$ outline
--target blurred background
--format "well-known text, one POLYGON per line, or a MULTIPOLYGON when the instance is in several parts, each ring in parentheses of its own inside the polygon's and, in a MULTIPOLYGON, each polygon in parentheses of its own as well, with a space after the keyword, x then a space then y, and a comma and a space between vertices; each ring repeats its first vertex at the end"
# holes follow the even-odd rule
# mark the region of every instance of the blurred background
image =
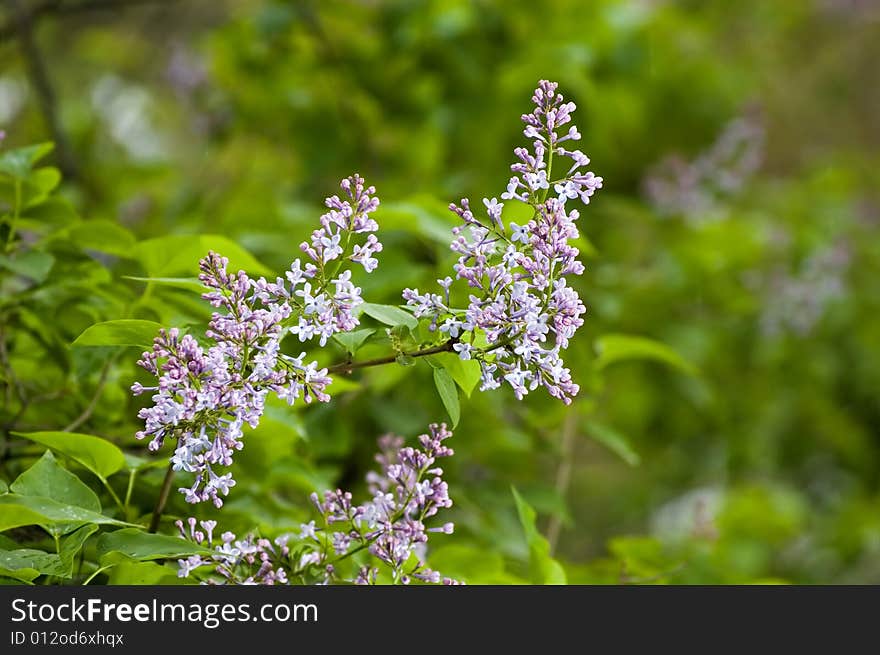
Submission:
MULTIPOLYGON (((578 283, 589 315, 566 357, 583 392, 570 408, 536 393, 518 403, 507 390, 465 397, 448 472, 457 530, 429 553, 433 567, 473 583, 523 581, 528 553, 510 490, 512 484, 538 512, 538 525, 573 583, 880 583, 880 68, 880 4, 874 0, 727 1, 323 0, 7 0, 0 5, 0 126, 7 134, 3 148, 54 140, 52 162, 63 172, 62 194, 79 214, 104 230, 112 223, 121 246, 84 260, 66 276, 94 276, 93 291, 83 297, 41 296, 40 324, 56 347, 29 361, 19 348, 18 374, 33 397, 15 418, 15 429, 60 429, 76 419, 92 396, 96 406, 77 428, 133 447, 140 400, 128 397, 138 352, 62 348, 97 318, 121 318, 138 298, 134 316, 176 326, 204 322, 208 309, 189 288, 145 285, 125 277, 146 274, 124 251, 136 241, 173 235, 225 234, 274 271, 286 268, 341 178, 357 170, 378 187, 383 264, 364 284, 364 296, 395 304, 401 286, 425 287, 450 267, 448 201, 501 194, 535 82, 551 78, 578 107, 575 119, 594 170, 606 183, 580 218, 587 272, 578 283), (597 360, 597 346, 609 332, 650 337, 671 348, 644 360, 597 360)), ((378 435, 389 430, 412 437, 445 416, 427 366, 374 368, 338 390, 331 404, 295 411, 272 407, 237 461, 239 483, 222 513, 223 527, 279 532, 309 518, 306 495, 317 487, 361 486, 378 435)), ((147 513, 162 476, 158 470, 134 491, 147 513)), ((193 278, 197 259, 183 259, 163 274, 193 278)), ((171 514, 188 511, 175 497, 171 514)))

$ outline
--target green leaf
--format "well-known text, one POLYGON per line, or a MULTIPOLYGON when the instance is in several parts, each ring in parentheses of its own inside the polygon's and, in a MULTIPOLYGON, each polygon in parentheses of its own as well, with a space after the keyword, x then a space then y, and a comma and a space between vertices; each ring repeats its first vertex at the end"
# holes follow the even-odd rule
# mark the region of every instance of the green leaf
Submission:
POLYGON ((0 532, 18 527, 34 525, 39 525, 46 519, 43 515, 23 505, 12 504, 8 504, 3 501, 11 495, 7 494, 0 497, 0 532))
POLYGON ((608 549, 612 554, 623 566, 627 580, 637 584, 647 582, 663 583, 667 575, 674 572, 678 567, 680 563, 670 557, 665 553, 663 544, 657 539, 650 537, 616 537, 609 542, 608 549))
POLYGON ((57 187, 61 180, 61 173, 57 168, 51 167, 43 167, 33 171, 26 181, 36 192, 38 201, 45 198, 49 193, 57 187))
POLYGON ((450 373, 444 368, 435 368, 433 374, 436 388, 451 420, 453 428, 457 426, 460 418, 460 407, 458 393, 455 383, 450 373))
POLYGON ((348 353, 355 355, 357 351, 369 337, 377 331, 373 329, 362 329, 350 332, 343 332, 335 334, 333 338, 345 348, 348 353))
POLYGON ((0 172, 8 174, 15 178, 22 179, 26 178, 31 170, 34 164, 53 150, 54 144, 47 142, 30 146, 7 151, 0 154, 0 172))
POLYGON ((6 482, 2 480, 0 480, 0 495, 4 494, 8 492, 8 486, 6 482))
POLYGON ((125 258, 133 258, 137 242, 133 234, 128 230, 114 222, 106 220, 90 220, 79 222, 60 231, 52 239, 60 239, 73 244, 83 249, 101 252, 125 258))
POLYGON ((23 568, 15 570, 11 570, 0 566, 0 584, 9 584, 8 579, 12 579, 20 583, 30 584, 32 581, 40 575, 39 571, 31 568, 23 568))
POLYGON ((212 250, 229 259, 228 270, 232 273, 243 270, 255 275, 274 276, 272 271, 253 257, 248 251, 227 237, 219 235, 174 235, 141 241, 135 249, 135 256, 142 264, 150 277, 167 277, 182 274, 192 274, 198 270, 198 261, 206 256, 212 250))
POLYGON ((125 467, 125 458, 123 452, 116 446, 107 440, 90 435, 68 432, 46 432, 23 433, 15 432, 13 434, 41 444, 76 461, 97 475, 102 480, 125 467))
POLYGON ((125 279, 150 283, 199 292, 206 290, 203 284, 198 278, 174 277, 149 277, 127 276, 121 276, 125 279))
POLYGON ((403 325, 413 330, 418 327, 418 322, 411 314, 396 306, 370 303, 363 303, 360 307, 364 313, 384 324, 392 326, 403 325))
POLYGON ((481 369, 479 363, 475 360, 463 360, 457 355, 453 353, 442 353, 426 358, 432 366, 445 368, 451 375, 454 380, 469 398, 481 377, 481 369))
POLYGON ((526 584, 527 581, 516 577, 505 570, 504 558, 500 552, 473 545, 462 543, 444 543, 435 546, 432 542, 429 560, 431 568, 441 571, 445 575, 467 583, 483 585, 492 584, 526 584))
POLYGON ((38 283, 42 283, 48 276, 55 262, 55 258, 51 254, 36 250, 30 250, 13 257, 5 255, 0 255, 0 267, 7 269, 16 274, 32 280, 38 283))
POLYGON ((605 446, 620 457, 628 464, 632 466, 637 466, 640 462, 640 457, 637 452, 633 449, 626 438, 615 430, 603 424, 591 421, 586 430, 591 438, 605 446))
POLYGON ((27 582, 31 581, 40 575, 48 575, 66 578, 72 577, 76 556, 88 538, 99 528, 95 525, 86 525, 72 534, 63 541, 58 554, 32 549, 0 550, 0 575, 6 575, 27 582))
POLYGON ((77 214, 70 202, 65 199, 57 197, 52 197, 35 205, 25 208, 22 212, 22 219, 30 219, 31 222, 45 226, 50 225, 57 226, 69 224, 78 220, 77 214))
POLYGON ((144 348, 150 348, 158 332, 163 327, 159 324, 151 321, 135 319, 120 319, 97 323, 87 328, 73 341, 72 345, 80 347, 95 346, 134 346, 144 348))
POLYGON ((691 375, 696 375, 698 371, 695 367, 667 345, 645 337, 621 334, 606 334, 596 340, 596 349, 598 356, 595 362, 596 369, 601 370, 611 364, 621 361, 636 359, 645 359, 657 361, 671 366, 691 375))
POLYGON ((47 450, 41 458, 27 470, 22 473, 11 485, 11 491, 24 496, 42 496, 97 512, 101 511, 100 502, 96 494, 75 475, 59 465, 51 450, 47 450))
POLYGON ((152 534, 140 529, 131 529, 127 528, 104 534, 98 539, 96 548, 99 559, 103 562, 112 562, 114 553, 121 554, 128 558, 139 561, 143 561, 167 558, 180 558, 196 554, 207 555, 214 554, 212 550, 197 545, 181 538, 158 534, 152 534))
POLYGON ((168 462, 167 458, 153 459, 144 458, 134 454, 126 452, 124 452, 125 464, 126 470, 133 471, 141 471, 153 468, 163 468, 167 466, 168 462))
POLYGON ((175 568, 148 561, 134 561, 124 560, 115 565, 109 574, 107 584, 112 585, 152 585, 185 584, 184 580, 177 577, 175 568))
POLYGON ((536 512, 520 495, 515 487, 511 486, 520 522, 525 534, 527 545, 529 549, 529 565, 532 584, 566 584, 566 576, 561 564, 550 556, 550 545, 546 538, 539 533, 536 526, 536 512))
MULTIPOLYGON (((68 536, 63 540, 59 554, 63 562, 67 563, 70 567, 70 571, 72 571, 72 566, 75 558, 91 535, 98 531, 99 526, 94 524, 84 526, 68 536)), ((68 572, 68 577, 72 573, 68 572)))
POLYGON ((59 567, 60 561, 59 555, 35 549, 25 548, 12 550, 0 550, 0 576, 11 577, 20 581, 29 583, 42 574, 55 570, 59 567))
POLYGON ((100 525, 117 525, 124 526, 132 524, 114 519, 93 511, 59 502, 49 498, 33 496, 23 496, 16 494, 10 493, 0 497, 0 530, 4 530, 25 525, 60 526, 67 530, 78 524, 92 523, 100 525))

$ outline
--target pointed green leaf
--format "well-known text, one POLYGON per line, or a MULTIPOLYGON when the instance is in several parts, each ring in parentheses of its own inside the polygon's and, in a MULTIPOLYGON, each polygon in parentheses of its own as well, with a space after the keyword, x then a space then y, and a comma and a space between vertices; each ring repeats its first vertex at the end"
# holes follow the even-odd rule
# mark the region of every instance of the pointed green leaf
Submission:
POLYGON ((102 525, 132 525, 80 507, 64 504, 49 498, 33 496, 22 496, 17 494, 10 493, 0 496, 0 530, 26 525, 59 526, 67 533, 79 524, 92 523, 102 525))
POLYGON ((6 494, 0 497, 0 528, 0 532, 18 527, 34 525, 39 525, 46 519, 43 515, 36 511, 23 505, 12 503, 5 503, 5 501, 12 494, 6 494))
POLYGON ((121 276, 125 279, 150 283, 177 288, 199 292, 206 290, 203 284, 198 278, 176 277, 150 277, 128 276, 121 276))
POLYGON ((64 539, 62 543, 59 555, 64 562, 72 565, 75 557, 83 547, 85 543, 91 535, 98 531, 99 526, 95 524, 90 524, 84 526, 64 539))
POLYGON ((370 303, 363 303, 360 307, 364 313, 384 324, 392 326, 403 325, 413 330, 418 327, 418 321, 408 312, 396 306, 370 303))
POLYGON ((116 446, 107 440, 90 435, 68 432, 45 432, 20 433, 14 432, 15 436, 22 437, 46 446, 76 461, 97 475, 102 480, 125 467, 125 458, 123 452, 116 446))
POLYGON ((134 319, 120 319, 97 323, 87 328, 73 341, 72 346, 134 346, 142 348, 150 348, 158 332, 163 327, 159 324, 151 321, 134 319))
POLYGON ((24 584, 31 584, 33 580, 39 576, 40 572, 31 568, 22 568, 15 570, 8 569, 0 565, 0 584, 9 584, 9 579, 11 579, 24 584))
POLYGON ((181 538, 158 534, 152 534, 140 529, 131 529, 127 528, 104 534, 99 538, 96 546, 98 557, 104 562, 113 562, 113 554, 121 554, 128 558, 141 561, 169 558, 180 558, 196 554, 211 555, 214 551, 197 545, 181 538))
POLYGON ((30 582, 41 575, 58 569, 60 562, 59 555, 35 549, 24 548, 12 550, 0 550, 0 576, 7 576, 25 582, 30 582))
POLYGON ((0 550, 0 575, 7 575, 27 582, 31 581, 39 575, 48 575, 66 578, 72 578, 76 555, 81 549, 88 537, 98 530, 98 526, 90 524, 81 528, 63 540, 60 550, 58 554, 32 549, 0 550))
POLYGON ((605 446, 620 457, 628 464, 632 466, 637 466, 640 462, 640 457, 636 451, 631 447, 626 438, 615 430, 603 424, 591 421, 587 427, 587 431, 590 437, 605 446))
POLYGON ((647 359, 661 362, 676 368, 690 375, 697 375, 697 369, 669 346, 657 341, 645 337, 621 334, 606 334, 599 338, 595 344, 598 357, 595 362, 596 369, 600 370, 616 362, 635 359, 647 359))
POLYGON ((0 255, 0 267, 4 268, 16 274, 34 281, 41 284, 47 278, 55 262, 55 258, 51 254, 36 250, 30 250, 15 256, 0 255))
POLYGON ((273 272, 257 260, 246 250, 234 241, 222 235, 174 235, 141 241, 136 247, 135 256, 142 264, 150 277, 167 277, 182 274, 194 274, 198 269, 198 262, 207 255, 209 251, 214 251, 229 259, 228 270, 231 274, 243 270, 255 275, 274 276, 273 272))
POLYGON ((445 368, 451 375, 454 380, 469 398, 481 377, 481 369, 479 363, 475 360, 462 360, 456 353, 442 353, 426 358, 432 366, 445 368))
POLYGON ((437 390, 451 420, 453 428, 457 426, 460 418, 460 406, 457 388, 451 374, 444 368, 438 368, 433 371, 434 380, 437 390))
POLYGON ((61 180, 61 173, 56 167, 47 166, 35 170, 27 177, 27 183, 30 188, 31 193, 28 199, 28 204, 39 202, 44 199, 57 187, 61 180))
POLYGON ((336 334, 333 338, 344 347, 349 354, 354 355, 367 339, 377 331, 373 329, 362 329, 350 332, 343 332, 336 334))
POLYGON ((565 572, 560 563, 551 557, 549 541, 538 532, 536 525, 536 512, 520 495, 515 487, 511 487, 520 521, 524 531, 530 555, 529 562, 531 581, 535 584, 566 584, 566 577, 565 572))
POLYGON ((124 560, 115 565, 108 574, 108 585, 164 585, 187 584, 186 579, 182 579, 177 576, 176 567, 158 564, 150 561, 130 561, 124 560))
POLYGON ((78 219, 76 212, 70 202, 65 199, 55 196, 42 201, 38 204, 25 208, 22 212, 21 216, 23 221, 27 220, 34 225, 46 227, 51 226, 55 227, 69 224, 77 221, 78 219))
POLYGON ((6 173, 18 179, 24 179, 31 170, 34 164, 53 150, 54 144, 48 142, 7 151, 0 154, 0 173, 6 173))
POLYGON ((106 220, 81 221, 58 232, 52 239, 62 239, 66 242, 74 244, 83 249, 96 251, 127 258, 133 258, 137 241, 131 232, 115 222, 106 220))
POLYGON ((126 470, 133 471, 138 471, 147 470, 153 468, 163 468, 167 466, 168 462, 167 458, 153 459, 146 458, 124 451, 125 465, 126 470))
POLYGON ((47 450, 41 459, 20 475, 11 485, 11 491, 24 496, 42 496, 97 512, 101 511, 100 502, 96 494, 75 475, 59 465, 51 450, 47 450))

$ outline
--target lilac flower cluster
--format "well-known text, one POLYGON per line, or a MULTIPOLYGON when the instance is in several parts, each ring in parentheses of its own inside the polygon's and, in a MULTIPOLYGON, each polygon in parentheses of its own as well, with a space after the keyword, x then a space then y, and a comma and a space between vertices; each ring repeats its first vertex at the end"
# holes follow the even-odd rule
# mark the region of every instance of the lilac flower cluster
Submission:
MULTIPOLYGON (((376 237, 378 225, 371 216, 380 202, 357 174, 342 181, 343 195, 326 199, 328 211, 320 217, 320 227, 300 247, 306 258, 294 260, 284 277, 251 279, 245 272, 229 273, 226 259, 212 252, 200 264, 200 279, 208 291, 202 296, 216 308, 202 341, 173 329, 161 332, 139 363, 159 379, 156 387, 132 386, 135 395, 151 390, 153 405, 138 412, 146 425, 137 438, 151 437, 150 450, 158 450, 169 436, 177 440, 172 466, 195 476, 192 486, 179 489, 190 503, 210 500, 219 508, 235 482, 228 470, 235 452, 243 447, 243 430, 258 426, 269 392, 288 402, 327 402, 328 371, 301 353, 297 358, 281 351, 281 342, 289 333, 301 342, 316 341, 323 348, 332 336, 358 326, 357 309, 364 302, 346 263, 360 264, 367 273, 376 269, 382 245, 376 237)), ((487 218, 476 218, 467 199, 450 207, 464 223, 455 229, 451 249, 459 254, 454 275, 471 289, 466 309, 453 308, 450 298, 453 277, 438 280, 444 294, 405 289, 402 295, 416 318, 430 318, 430 328, 444 335, 446 346, 464 360, 472 359, 480 363, 483 390, 509 384, 518 398, 541 386, 567 404, 579 390, 560 356, 582 321, 585 307, 566 277, 583 273, 576 246, 578 211, 565 206, 573 199, 588 204, 603 180, 584 168, 590 161, 581 151, 567 146, 582 137, 570 120, 575 104, 564 100, 555 83, 541 81, 533 96, 534 110, 522 117, 531 148, 516 148, 513 175, 501 199, 526 204, 532 217, 522 225, 503 221, 504 202, 483 198, 487 218)), ((418 521, 395 523, 394 532, 371 541, 374 554, 401 575, 405 561, 398 556, 412 550, 423 536, 418 521)), ((362 365, 374 365, 395 360, 381 357, 362 365)), ((340 520, 326 505, 326 520, 340 520)), ((439 502, 441 489, 432 491, 433 502, 439 502)), ((377 508, 367 509, 369 516, 381 516, 377 508)), ((341 536, 336 551, 351 537, 341 536)), ((412 462, 401 461, 395 466, 412 467, 412 462)), ((436 345, 424 352, 438 352, 436 345)))
POLYGON ((195 519, 189 519, 188 527, 178 520, 181 537, 216 551, 211 557, 196 555, 179 560, 179 575, 184 578, 204 566, 207 570, 206 583, 275 584, 347 582, 358 584, 373 584, 380 579, 380 566, 388 572, 388 580, 396 585, 414 582, 456 584, 425 565, 426 546, 430 532, 453 533, 453 523, 427 528, 424 522, 452 505, 442 468, 436 465, 437 458, 453 456, 453 450, 443 443, 453 434, 443 425, 431 424, 428 434, 419 436, 420 448, 406 447, 402 438, 389 435, 379 439, 381 452, 376 456, 381 472, 371 472, 367 477, 371 499, 359 505, 353 503, 351 493, 338 490, 312 494, 311 499, 321 516, 321 525, 314 521, 301 525, 299 536, 285 535, 272 541, 250 535, 241 540, 229 531, 214 539, 215 521, 202 521, 199 530, 195 519), (354 564, 354 555, 366 551, 372 558, 367 564, 354 564))
POLYGON ((646 197, 662 216, 681 215, 690 223, 699 224, 719 217, 718 206, 720 200, 728 198, 740 190, 762 164, 764 146, 764 128, 757 115, 751 113, 730 121, 710 148, 690 162, 676 155, 665 158, 646 176, 643 187, 646 197))
POLYGON ((564 101, 554 82, 541 81, 532 99, 536 108, 521 117, 532 148, 516 147, 513 173, 501 200, 523 202, 531 208, 532 218, 523 225, 502 220, 504 204, 496 198, 483 198, 487 218, 477 218, 467 199, 449 206, 464 224, 455 228, 451 249, 460 255, 454 267, 456 278, 466 282, 471 291, 466 309, 454 309, 450 302, 451 276, 439 281, 443 294, 406 289, 402 296, 416 318, 430 317, 431 329, 446 334, 461 359, 479 361, 482 373, 482 390, 498 388, 505 381, 519 398, 542 385, 551 395, 569 403, 578 390, 560 354, 583 321, 581 316, 586 310, 576 291, 568 284, 567 275, 580 275, 585 269, 578 259, 578 250, 571 242, 579 237, 577 226, 578 210, 565 207, 571 199, 588 204, 594 192, 602 186, 602 178, 582 169, 591 161, 582 151, 565 147, 582 137, 577 128, 569 123, 576 104, 564 101))
POLYGON ((332 379, 314 362, 305 362, 305 352, 296 357, 280 352, 280 341, 289 332, 302 342, 317 338, 322 347, 333 334, 354 329, 359 322, 352 312, 362 301, 359 288, 351 282, 351 269, 341 270, 346 261, 360 263, 368 273, 378 265, 374 255, 383 248, 373 233, 379 228, 370 215, 379 206, 374 187, 366 187, 363 179, 356 175, 341 181, 346 200, 334 195, 325 201, 329 211, 321 217, 321 226, 301 248, 310 261, 295 260, 286 275, 271 282, 264 278, 252 279, 244 272, 227 273, 228 260, 212 252, 200 262, 200 280, 207 289, 203 297, 219 310, 213 314, 204 338, 212 344, 205 348, 192 335, 181 335, 178 329, 163 330, 138 363, 158 378, 158 385, 146 388, 137 382, 131 389, 135 395, 152 390, 153 405, 138 412, 146 425, 137 438, 151 437, 149 450, 157 451, 169 436, 178 439, 172 462, 174 469, 195 475, 193 486, 180 489, 190 503, 211 500, 219 508, 234 483, 231 473, 220 473, 219 468, 231 466, 234 451, 242 449, 243 426, 257 427, 270 391, 290 404, 301 398, 306 402, 330 400, 326 390, 332 379), (355 244, 356 235, 368 235, 355 244))

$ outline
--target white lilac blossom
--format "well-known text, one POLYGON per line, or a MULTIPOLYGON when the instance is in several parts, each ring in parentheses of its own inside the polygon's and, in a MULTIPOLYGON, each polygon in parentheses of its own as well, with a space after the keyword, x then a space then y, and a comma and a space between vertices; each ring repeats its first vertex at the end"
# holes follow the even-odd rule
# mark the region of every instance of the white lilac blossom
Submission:
POLYGON ((156 387, 132 386, 135 396, 151 390, 153 405, 138 412, 146 425, 137 438, 151 437, 149 450, 157 451, 169 436, 178 440, 171 462, 175 470, 194 474, 193 485, 180 489, 190 503, 211 500, 219 508, 234 483, 231 473, 220 470, 231 465, 234 452, 241 449, 244 426, 257 427, 263 412, 266 396, 271 392, 290 404, 300 399, 306 403, 330 400, 325 388, 331 381, 326 369, 305 360, 305 352, 296 357, 280 352, 280 342, 288 332, 303 342, 315 339, 323 346, 333 334, 354 329, 359 323, 352 311, 363 302, 346 262, 360 263, 368 273, 378 265, 374 255, 383 248, 373 233, 379 228, 370 215, 380 204, 373 187, 367 187, 357 174, 340 182, 345 200, 335 195, 325 200, 329 211, 320 217, 321 227, 301 247, 309 261, 294 260, 284 277, 251 279, 245 272, 227 273, 228 260, 211 251, 200 263, 200 280, 208 290, 202 296, 218 310, 213 314, 202 343, 190 334, 184 335, 176 328, 162 331, 138 363, 159 379, 156 387))
POLYGON ((473 359, 481 363, 483 391, 508 383, 518 398, 543 385, 551 395, 569 403, 579 389, 560 356, 581 323, 585 307, 566 277, 584 272, 573 242, 579 236, 576 224, 579 212, 566 206, 573 199, 587 205, 596 190, 602 187, 602 178, 583 168, 591 161, 583 152, 568 145, 582 136, 570 122, 576 104, 564 101, 554 82, 541 81, 532 98, 535 108, 522 116, 525 136, 530 139, 532 148, 520 147, 514 150, 517 160, 511 167, 514 174, 500 200, 524 203, 532 209, 532 217, 523 225, 503 220, 504 203, 493 197, 484 199, 487 219, 476 218, 467 199, 449 206, 464 224, 455 228, 451 249, 460 255, 454 267, 456 278, 465 281, 470 291, 466 309, 454 309, 449 302, 450 278, 439 281, 445 294, 420 293, 418 289, 406 289, 402 296, 416 318, 431 317, 431 330, 439 330, 454 342, 451 347, 464 360, 473 359))
POLYGON ((376 457, 381 470, 367 475, 370 499, 356 506, 352 494, 338 489, 312 494, 311 499, 320 516, 320 527, 314 520, 301 525, 299 534, 283 535, 272 541, 252 535, 239 539, 230 531, 214 538, 216 522, 189 519, 188 524, 177 522, 182 537, 214 551, 210 556, 195 555, 179 561, 179 577, 187 577, 197 570, 206 584, 279 584, 347 582, 358 584, 375 584, 382 568, 388 572, 390 582, 406 585, 413 582, 453 584, 457 582, 427 567, 425 555, 429 533, 451 534, 455 527, 449 522, 428 528, 425 523, 453 504, 436 459, 453 455, 453 450, 443 443, 453 434, 443 425, 431 424, 428 433, 419 437, 419 447, 406 447, 402 438, 390 435, 379 438, 380 452, 376 457), (354 563, 355 556, 370 558, 366 563, 354 563))

